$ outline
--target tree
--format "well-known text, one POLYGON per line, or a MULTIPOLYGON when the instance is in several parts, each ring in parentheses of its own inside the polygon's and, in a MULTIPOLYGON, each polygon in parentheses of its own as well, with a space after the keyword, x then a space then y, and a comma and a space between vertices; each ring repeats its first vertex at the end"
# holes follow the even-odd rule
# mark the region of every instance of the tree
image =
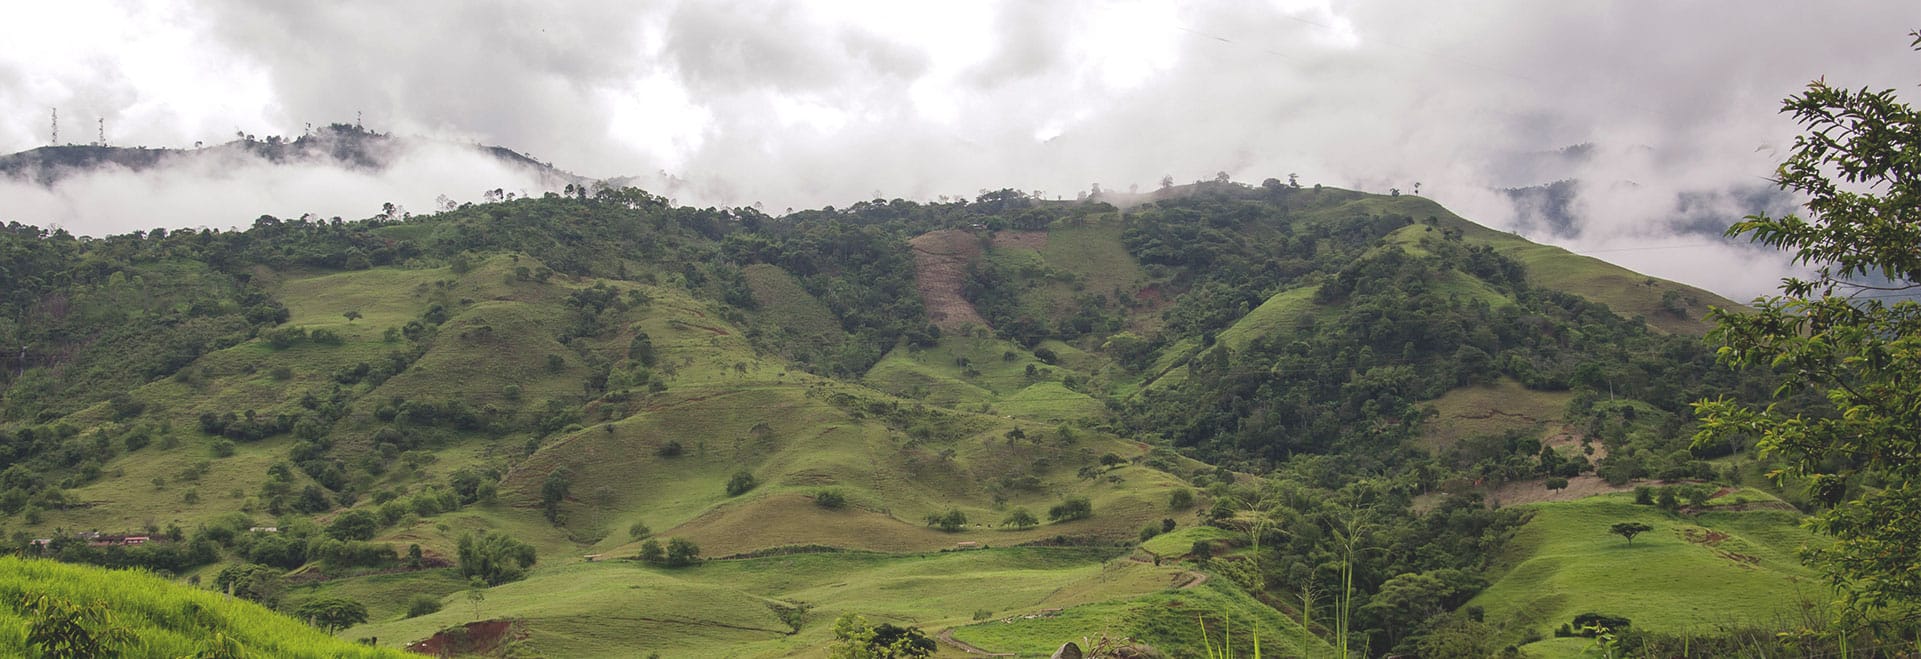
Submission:
POLYGON ((457 546, 458 568, 460 574, 471 579, 479 579, 489 586, 521 579, 526 570, 536 562, 536 551, 533 546, 504 534, 481 531, 477 534, 464 534, 459 538, 457 546))
POLYGON ((637 558, 643 562, 650 564, 660 564, 664 562, 665 556, 664 550, 661 544, 658 540, 650 538, 642 543, 637 558))
POLYGON ((950 508, 945 513, 937 514, 930 514, 925 518, 928 525, 950 533, 959 531, 966 525, 968 518, 964 513, 956 509, 950 508))
POLYGON ((25 640, 27 646, 38 648, 47 657, 107 657, 118 655, 115 649, 132 641, 130 633, 116 625, 107 606, 102 601, 80 606, 64 599, 43 593, 25 595, 21 603, 21 611, 28 615, 25 640))
POLYGON ((726 485, 726 493, 730 496, 738 496, 747 492, 757 486, 757 481, 751 472, 743 471, 735 472, 726 485))
POLYGON ((1069 497, 1061 503, 1051 507, 1048 513, 1049 521, 1060 522, 1072 521, 1089 518, 1093 514, 1090 500, 1085 497, 1069 497))
POLYGON ((296 610, 296 616, 306 620, 311 624, 331 633, 368 621, 365 605, 351 599, 336 597, 320 597, 304 601, 296 610))
POLYGON ((1038 525, 1038 521, 1033 514, 1025 508, 1015 508, 1005 517, 1002 523, 1003 525, 1012 526, 1018 529, 1026 529, 1038 525))
MULTIPOLYGON (((1921 389, 1921 304, 1894 296, 1921 287, 1921 167, 1921 115, 1892 92, 1849 91, 1817 81, 1782 104, 1804 129, 1776 174, 1776 184, 1805 200, 1806 215, 1754 215, 1734 224, 1727 233, 1790 252, 1797 263, 1817 268, 1810 279, 1784 279, 1781 296, 1756 300, 1752 312, 1710 309, 1720 360, 1734 367, 1770 367, 1780 379, 1776 400, 1802 396, 1824 401, 1826 411, 1771 403, 1763 407, 1723 398, 1698 402, 1694 407, 1702 422, 1696 445, 1751 436, 1762 455, 1779 461, 1776 479, 1801 482, 1827 507, 1814 515, 1809 526, 1835 540, 1806 556, 1843 594, 1842 603, 1857 612, 1921 600, 1921 525, 1912 522, 1921 512, 1921 420, 1913 407, 1921 389)), ((1914 32, 1911 47, 1921 51, 1921 32, 1914 32)))
POLYGON ((1169 498, 1169 505, 1172 510, 1185 510, 1194 506, 1194 496, 1192 490, 1185 488, 1178 488, 1170 493, 1169 498))
POLYGON ((697 544, 684 538, 671 538, 666 547, 664 564, 669 567, 684 567, 693 565, 699 562, 699 554, 700 550, 697 544))
POLYGON ((486 598, 487 583, 478 577, 470 578, 468 587, 465 592, 465 598, 473 608, 475 622, 481 619, 481 608, 486 598))
POLYGON ((564 468, 550 473, 543 483, 541 490, 543 512, 547 520, 551 523, 558 524, 560 515, 559 506, 569 494, 571 486, 571 480, 570 475, 564 468))
POLYGON ((341 540, 371 540, 378 531, 379 520, 373 513, 359 509, 344 511, 328 526, 326 533, 333 538, 341 540))
POLYGON ((830 648, 828 656, 834 659, 900 659, 931 656, 938 647, 934 640, 927 637, 919 628, 895 626, 889 623, 871 624, 863 617, 849 612, 837 619, 834 625, 835 642, 830 648))
POLYGON ((1653 529, 1651 525, 1638 522, 1622 522, 1614 524, 1610 528, 1610 532, 1625 538, 1631 547, 1632 541, 1635 536, 1653 529))
POLYGON ((214 583, 217 590, 271 607, 276 607, 285 588, 281 571, 271 566, 250 563, 231 565, 221 570, 216 576, 214 583))
POLYGON ((1545 485, 1548 490, 1565 490, 1569 485, 1569 480, 1564 477, 1555 476, 1545 479, 1545 485))

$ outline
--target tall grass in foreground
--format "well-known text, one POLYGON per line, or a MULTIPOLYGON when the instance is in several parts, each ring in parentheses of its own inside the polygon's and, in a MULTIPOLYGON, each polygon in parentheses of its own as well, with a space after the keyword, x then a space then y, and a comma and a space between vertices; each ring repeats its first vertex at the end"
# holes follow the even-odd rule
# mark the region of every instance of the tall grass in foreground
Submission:
MULTIPOLYGON (((1223 642, 1218 652, 1213 646, 1206 629, 1205 621, 1203 616, 1196 616, 1202 631, 1203 648, 1207 659, 1231 659, 1235 656, 1233 650, 1232 639, 1231 618, 1223 622, 1223 642)), ((1252 658, 1260 659, 1262 655, 1259 634, 1255 632, 1250 634, 1252 639, 1252 658)))
POLYGON ((28 601, 63 600, 81 608, 99 604, 107 613, 103 622, 117 638, 115 655, 134 657, 224 656, 320 657, 405 657, 403 653, 344 642, 298 621, 248 601, 177 584, 141 571, 111 570, 42 560, 0 556, 0 656, 34 656, 27 639, 28 623, 48 607, 28 607, 28 601))

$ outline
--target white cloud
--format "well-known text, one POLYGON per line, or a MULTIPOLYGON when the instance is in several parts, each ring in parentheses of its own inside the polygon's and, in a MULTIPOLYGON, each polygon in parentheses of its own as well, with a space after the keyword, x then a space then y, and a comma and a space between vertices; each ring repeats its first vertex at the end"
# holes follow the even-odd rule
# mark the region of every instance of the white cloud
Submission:
MULTIPOLYGON (((83 131, 90 115, 107 116, 114 141, 177 145, 247 132, 297 134, 304 122, 348 121, 359 110, 373 129, 507 145, 590 176, 638 175, 684 203, 813 207, 884 195, 923 198, 1011 186, 1068 197, 1094 182, 1115 189, 1229 173, 1250 180, 1299 172, 1305 180, 1377 191, 1423 182, 1422 192, 1491 227, 1530 230, 1527 219, 1491 189, 1582 178, 1579 230, 1535 236, 1583 250, 1699 241, 1700 211, 1677 223, 1680 201, 1750 185, 1769 172, 1796 129, 1775 111, 1779 100, 1819 75, 1851 87, 1908 87, 1919 55, 1907 51, 1905 31, 1921 24, 1921 7, 1889 2, 1837 12, 1823 5, 1776 0, 1735 6, 1650 2, 1575 4, 1516 0, 1469 4, 1279 0, 1267 4, 1130 0, 970 3, 585 2, 257 3, 230 0, 159 5, 95 1, 52 5, 0 27, 0 152, 44 142, 46 107, 57 106, 83 131), (1579 142, 1597 145, 1587 159, 1542 156, 1579 142)), ((1751 251, 1666 260, 1623 250, 1601 256, 1742 296, 1771 287, 1778 268, 1751 251)), ((290 181, 287 200, 236 197, 277 209, 306 203, 290 181)), ((364 180, 376 197, 400 192, 392 185, 364 180)), ((235 204, 236 223, 258 212, 235 204)))

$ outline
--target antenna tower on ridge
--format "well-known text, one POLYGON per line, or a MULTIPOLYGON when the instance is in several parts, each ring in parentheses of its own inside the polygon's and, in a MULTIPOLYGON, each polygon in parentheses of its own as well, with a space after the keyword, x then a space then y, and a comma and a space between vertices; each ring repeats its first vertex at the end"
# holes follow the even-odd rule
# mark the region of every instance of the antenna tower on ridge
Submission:
POLYGON ((98 143, 102 146, 106 146, 107 142, 104 135, 104 118, 100 118, 97 120, 98 128, 98 143))
POLYGON ((58 119, 57 108, 51 108, 51 136, 50 145, 55 146, 59 145, 58 126, 58 119))

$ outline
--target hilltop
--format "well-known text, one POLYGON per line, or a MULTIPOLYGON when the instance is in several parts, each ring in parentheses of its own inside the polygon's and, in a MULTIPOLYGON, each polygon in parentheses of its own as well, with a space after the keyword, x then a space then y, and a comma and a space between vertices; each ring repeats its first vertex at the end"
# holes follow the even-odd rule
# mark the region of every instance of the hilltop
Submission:
POLYGON ((1482 505, 1498 488, 1585 477, 1623 486, 1638 479, 1723 479, 1726 450, 1688 448, 1686 404, 1704 394, 1766 392, 1757 376, 1718 369, 1697 337, 1713 295, 1480 227, 1423 198, 1267 182, 1257 186, 1221 181, 1169 188, 1145 203, 1047 202, 1006 190, 947 204, 878 200, 771 217, 756 210, 679 207, 645 191, 594 186, 419 215, 334 223, 262 217, 245 231, 154 231, 84 240, 13 223, 1 238, 0 344, 27 347, 0 357, 1 511, 21 547, 80 562, 145 566, 204 581, 230 564, 259 564, 291 588, 287 603, 341 595, 367 604, 370 623, 342 633, 403 645, 482 617, 500 643, 566 656, 616 656, 639 648, 768 656, 822 650, 840 613, 951 633, 979 647, 1027 652, 1083 634, 1126 635, 1176 654, 1198 647, 1198 629, 1142 613, 1180 601, 1256 627, 1273 647, 1350 642, 1381 651, 1422 641, 1421 622, 1465 605, 1528 515, 1482 505), (1371 556, 1352 577, 1355 617, 1343 636, 1302 592, 1335 593, 1343 556, 1371 556), (477 571, 470 543, 493 534, 526 546, 528 563, 477 571), (1427 609, 1386 606, 1397 579, 1446 582, 1427 609), (632 562, 649 547, 680 542, 711 561, 691 568, 632 562), (93 546, 70 535, 79 529, 158 538, 148 544, 93 546))

